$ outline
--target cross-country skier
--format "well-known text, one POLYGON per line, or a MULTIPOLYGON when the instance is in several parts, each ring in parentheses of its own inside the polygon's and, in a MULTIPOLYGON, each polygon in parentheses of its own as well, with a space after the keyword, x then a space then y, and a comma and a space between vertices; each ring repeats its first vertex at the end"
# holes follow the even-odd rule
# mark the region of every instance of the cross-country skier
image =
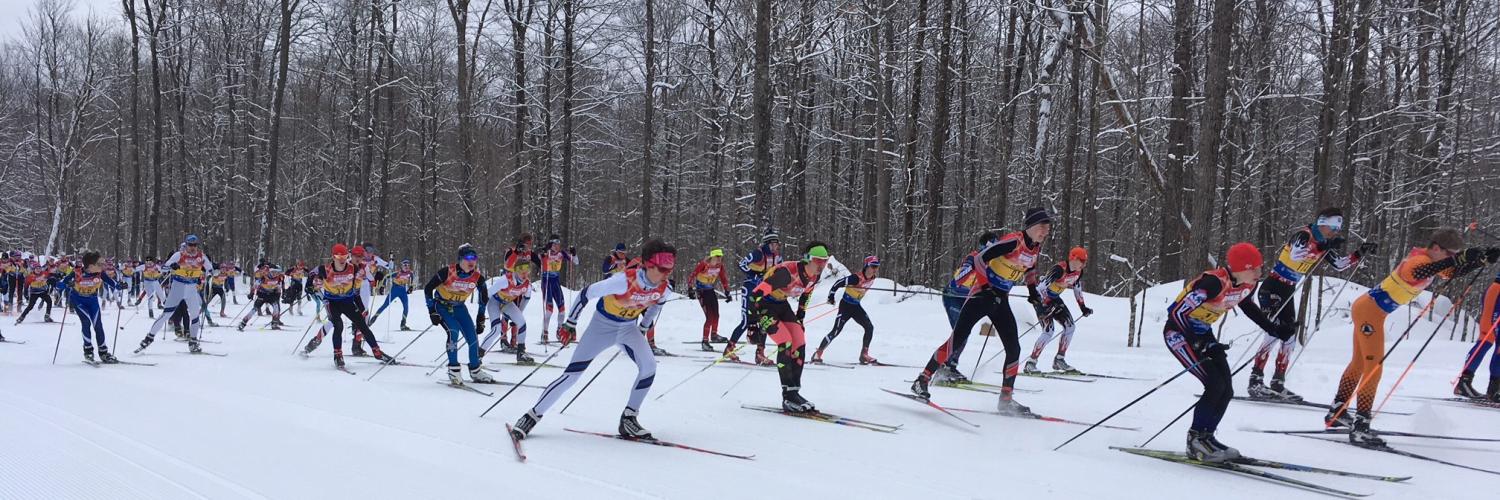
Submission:
POLYGON ((544 307, 542 329, 542 343, 548 343, 551 319, 555 312, 561 316, 567 316, 566 308, 561 281, 561 273, 565 265, 570 264, 576 267, 578 260, 575 248, 569 247, 564 251, 559 236, 555 234, 550 236, 545 249, 540 257, 540 283, 544 307))
POLYGON ((154 257, 146 257, 145 262, 136 268, 142 282, 141 292, 134 301, 137 306, 144 300, 148 310, 148 317, 155 318, 155 307, 164 307, 165 298, 162 283, 164 277, 162 268, 156 261, 154 257), (152 306, 152 300, 156 300, 157 306, 152 306))
POLYGON ((513 438, 524 439, 546 412, 582 375, 592 361, 607 348, 617 345, 637 366, 637 374, 626 405, 620 419, 618 431, 621 436, 638 439, 651 439, 651 434, 636 421, 639 410, 654 381, 656 361, 645 339, 645 332, 654 325, 663 304, 673 296, 668 280, 675 265, 676 248, 654 239, 647 242, 641 249, 642 267, 623 271, 592 284, 580 291, 571 311, 559 332, 560 340, 570 343, 577 334, 578 317, 592 298, 599 298, 599 303, 563 374, 548 385, 533 408, 519 418, 513 428, 513 438))
POLYGON ((20 325, 39 300, 45 304, 44 323, 54 322, 50 316, 53 305, 51 291, 55 282, 46 266, 39 261, 33 263, 30 273, 25 276, 24 281, 27 288, 27 305, 14 323, 20 325))
POLYGON ((202 352, 198 342, 201 329, 197 313, 203 309, 203 301, 199 291, 199 287, 205 276, 214 270, 212 261, 199 248, 199 237, 195 234, 189 234, 184 238, 181 248, 162 264, 170 271, 169 291, 167 291, 166 308, 161 316, 156 319, 145 338, 141 341, 139 350, 144 350, 154 341, 154 337, 168 321, 175 311, 182 309, 191 316, 188 336, 189 351, 196 354, 202 352))
POLYGON ((274 330, 284 325, 280 319, 282 313, 281 304, 281 295, 284 288, 284 275, 280 266, 270 265, 263 276, 259 277, 252 285, 252 297, 254 301, 252 306, 240 320, 237 327, 237 331, 243 331, 257 310, 264 305, 272 307, 272 316, 269 327, 274 330))
POLYGON ((360 297, 361 282, 365 282, 364 273, 369 271, 362 266, 352 261, 350 252, 346 244, 338 243, 331 248, 332 262, 315 268, 309 277, 321 284, 322 298, 329 312, 327 322, 304 350, 305 354, 312 352, 320 342, 324 332, 331 332, 334 345, 334 361, 337 368, 341 369, 345 367, 342 351, 342 334, 346 318, 356 334, 354 342, 358 343, 361 338, 370 345, 372 356, 383 363, 395 363, 394 359, 382 352, 364 317, 364 304, 360 297))
POLYGON ((726 338, 718 335, 719 311, 716 288, 721 288, 724 293, 724 300, 727 304, 733 300, 728 283, 729 279, 723 263, 724 251, 719 248, 713 248, 707 257, 697 263, 689 278, 692 285, 689 289, 689 294, 697 299, 705 317, 702 334, 701 346, 703 351, 716 352, 711 342, 727 342, 726 338))
MULTIPOLYGON (((1335 270, 1342 271, 1357 265, 1362 255, 1376 250, 1375 244, 1368 242, 1346 256, 1342 250, 1345 241, 1341 234, 1344 224, 1343 211, 1337 208, 1326 208, 1319 212, 1314 223, 1298 229, 1281 249, 1278 257, 1269 274, 1262 282, 1256 296, 1258 304, 1279 323, 1286 324, 1296 320, 1294 293, 1296 286, 1321 260, 1326 259, 1335 270)), ((1285 377, 1296 342, 1290 334, 1284 338, 1266 334, 1254 359, 1247 392, 1253 398, 1301 400, 1300 396, 1285 388, 1285 377), (1270 386, 1264 385, 1264 368, 1273 350, 1278 353, 1270 386)))
POLYGON ((384 302, 371 318, 370 323, 375 323, 380 315, 396 300, 400 300, 402 309, 400 329, 404 331, 409 330, 406 321, 408 313, 409 292, 414 280, 411 260, 403 259, 399 267, 392 275, 392 285, 384 302))
POLYGON ((228 301, 227 296, 229 294, 226 283, 230 281, 223 267, 215 270, 209 281, 210 287, 206 302, 211 304, 216 296, 220 302, 220 311, 219 316, 222 318, 227 317, 225 309, 228 301))
POLYGON ((1479 393, 1472 386, 1473 377, 1484 358, 1496 341, 1497 334, 1496 325, 1500 323, 1500 273, 1497 273, 1494 281, 1489 287, 1484 297, 1481 312, 1480 332, 1474 345, 1469 352, 1458 383, 1454 389, 1454 394, 1462 397, 1473 398, 1485 398, 1492 402, 1500 403, 1500 349, 1491 355, 1489 366, 1489 386, 1484 394, 1479 393))
POLYGON ((841 332, 847 322, 852 319, 862 327, 864 331, 859 363, 865 365, 879 363, 868 353, 873 336, 873 325, 860 302, 879 274, 880 261, 877 256, 872 255, 865 258, 861 271, 835 282, 828 292, 827 303, 831 305, 835 303, 835 296, 838 289, 844 288, 844 295, 838 306, 838 313, 832 329, 822 341, 813 356, 811 362, 817 364, 823 363, 823 352, 841 332))
POLYGON ((482 274, 477 268, 478 254, 472 246, 465 244, 459 247, 456 262, 437 271, 424 287, 425 300, 432 324, 446 330, 448 340, 447 344, 448 374, 450 384, 459 385, 463 383, 458 357, 457 346, 461 335, 468 348, 470 379, 477 383, 494 383, 494 379, 482 369, 478 335, 484 332, 486 308, 489 293, 482 274), (470 317, 465 303, 476 290, 479 298, 475 317, 470 317))
POLYGON ((780 376, 783 410, 792 413, 815 412, 815 406, 800 395, 805 356, 805 330, 803 324, 813 291, 830 256, 827 245, 814 241, 807 244, 807 249, 800 260, 780 264, 770 269, 765 278, 748 293, 752 306, 751 316, 757 318, 761 332, 777 344, 776 364, 780 376), (790 301, 798 300, 798 308, 793 312, 790 301))
POLYGON ((771 365, 775 363, 764 355, 764 335, 749 313, 751 302, 750 293, 762 280, 767 273, 783 262, 780 254, 781 246, 779 235, 772 229, 768 229, 762 237, 762 244, 739 261, 738 266, 744 276, 742 283, 743 294, 740 323, 733 330, 724 351, 723 357, 733 361, 740 360, 735 352, 741 336, 749 329, 750 340, 756 344, 755 363, 763 365, 771 365))
POLYGON ((1354 331, 1353 340, 1353 356, 1343 373, 1330 412, 1324 418, 1325 426, 1351 426, 1348 437, 1351 443, 1363 446, 1380 446, 1385 443, 1370 427, 1374 402, 1381 376, 1384 353, 1385 321, 1388 315, 1414 299, 1431 285, 1437 277, 1452 279, 1500 260, 1500 248, 1467 248, 1459 231, 1448 227, 1435 229, 1428 246, 1414 248, 1381 283, 1356 299, 1351 308, 1354 331), (1348 420, 1348 403, 1358 387, 1357 404, 1352 420, 1348 420))
POLYGON ((524 315, 524 311, 531 297, 530 290, 531 282, 529 278, 530 262, 520 261, 510 270, 504 270, 486 284, 489 294, 488 303, 484 306, 490 318, 491 331, 480 344, 480 358, 492 349, 497 341, 502 341, 506 336, 505 321, 515 324, 515 338, 511 343, 515 351, 517 365, 534 364, 534 359, 526 354, 525 338, 527 329, 524 315))
POLYGON ((630 261, 625 243, 621 242, 616 244, 611 252, 603 258, 601 270, 603 277, 607 278, 624 270, 626 264, 630 261))
POLYGON ((1168 318, 1164 328, 1164 342, 1170 351, 1186 369, 1203 383, 1204 389, 1194 410, 1193 420, 1187 435, 1187 453, 1190 458, 1207 462, 1227 462, 1241 457, 1237 450, 1218 441, 1214 434, 1233 396, 1231 373, 1226 357, 1227 345, 1219 343, 1212 330, 1214 323, 1237 306, 1250 319, 1263 330, 1280 336, 1296 329, 1295 323, 1277 324, 1271 320, 1253 300, 1248 300, 1261 275, 1262 255, 1254 245, 1242 242, 1229 247, 1226 256, 1227 267, 1213 269, 1205 272, 1189 283, 1168 308, 1168 318))
POLYGON ((238 305, 237 298, 235 295, 237 285, 236 282, 238 277, 241 273, 240 269, 236 262, 231 262, 225 265, 226 285, 226 290, 227 294, 230 298, 232 304, 238 305))
POLYGON ((1043 330, 1023 368, 1028 373, 1038 373, 1037 361, 1043 350, 1057 333, 1056 326, 1061 325, 1062 329, 1056 354, 1053 361, 1053 369, 1065 373, 1081 373, 1066 362, 1065 356, 1075 330, 1075 321, 1071 312, 1062 301, 1061 294, 1072 288, 1081 314, 1086 317, 1094 312, 1084 302, 1080 278, 1089 257, 1087 250, 1081 246, 1070 249, 1067 259, 1055 265, 1036 289, 1041 292, 1032 303, 1043 330))
POLYGON ((1031 410, 1013 399, 1013 388, 1019 369, 1020 350, 1016 320, 1009 301, 1009 290, 1018 285, 1023 285, 1027 276, 1036 266, 1042 244, 1050 232, 1053 220, 1044 208, 1032 208, 1025 212, 1022 230, 1007 234, 981 251, 975 259, 984 276, 973 285, 973 291, 965 301, 949 339, 937 349, 911 387, 913 394, 925 399, 930 397, 928 390, 929 381, 935 378, 941 383, 963 383, 968 381, 957 370, 946 365, 947 359, 956 346, 964 346, 972 330, 981 318, 988 317, 1005 350, 1005 367, 1001 392, 997 404, 998 411, 1004 414, 1019 415, 1029 414, 1031 410))
POLYGON ((106 290, 123 290, 123 286, 102 271, 99 252, 89 251, 82 254, 82 267, 67 275, 57 286, 67 291, 67 302, 79 319, 82 332, 84 357, 87 362, 93 363, 96 343, 100 361, 107 364, 119 363, 117 359, 108 351, 106 338, 102 325, 100 295, 106 290))
MULTIPOLYGON (((980 235, 977 248, 961 259, 944 291, 941 301, 949 321, 950 329, 956 326, 959 315, 963 307, 972 296, 984 279, 983 264, 979 259, 979 252, 998 241, 1000 237, 993 232, 987 231, 980 235)), ((949 355, 945 371, 955 375, 960 373, 957 368, 965 345, 955 345, 949 355)))
POLYGON ((308 270, 303 260, 299 260, 286 273, 289 282, 286 290, 283 295, 283 303, 288 305, 290 312, 297 315, 303 315, 301 308, 305 297, 311 296, 311 292, 307 289, 307 283, 308 270))

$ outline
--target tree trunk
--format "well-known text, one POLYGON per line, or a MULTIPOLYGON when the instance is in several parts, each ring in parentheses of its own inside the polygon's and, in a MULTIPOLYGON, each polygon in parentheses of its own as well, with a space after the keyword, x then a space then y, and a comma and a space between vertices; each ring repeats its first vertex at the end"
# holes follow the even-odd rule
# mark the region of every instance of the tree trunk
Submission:
POLYGON ((270 128, 270 138, 267 152, 269 159, 261 225, 260 243, 256 253, 257 261, 276 253, 274 243, 276 216, 275 216, 282 124, 282 114, 286 91, 293 15, 302 0, 279 0, 280 21, 277 42, 278 57, 276 81, 274 85, 270 128))
POLYGON ((643 172, 641 205, 642 209, 641 230, 641 242, 647 241, 651 234, 651 222, 653 206, 654 177, 653 150, 655 138, 654 130, 655 82, 656 75, 655 58, 655 41, 654 0, 645 0, 645 36, 644 45, 645 83, 644 95, 645 114, 643 126, 643 172))

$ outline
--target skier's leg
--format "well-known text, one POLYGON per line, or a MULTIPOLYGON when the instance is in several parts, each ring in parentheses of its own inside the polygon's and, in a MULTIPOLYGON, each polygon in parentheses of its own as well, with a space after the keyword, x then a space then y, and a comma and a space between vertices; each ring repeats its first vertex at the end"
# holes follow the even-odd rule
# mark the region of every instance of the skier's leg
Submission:
POLYGON ((997 300, 991 297, 982 297, 975 300, 971 300, 964 304, 950 336, 935 352, 924 367, 921 377, 928 380, 941 366, 948 363, 954 356, 957 347, 967 342, 968 337, 979 320, 988 315, 991 307, 997 300))
POLYGON ((873 339, 873 333, 874 329, 873 324, 868 315, 861 305, 852 305, 852 319, 864 329, 864 335, 862 341, 862 352, 867 352, 873 339))
POLYGON ((994 301, 987 315, 991 322, 996 335, 1002 343, 1005 351, 1005 363, 1003 371, 1004 375, 1002 392, 1007 392, 1012 387, 1019 372, 1020 348, 1016 320, 1008 300, 1002 298, 994 301))
MULTIPOLYGON (((573 355, 563 374, 548 385, 532 409, 537 416, 544 415, 569 388, 576 383, 588 366, 603 350, 616 344, 617 336, 611 334, 617 328, 636 328, 632 322, 620 323, 600 318, 596 315, 577 342, 573 355)), ((648 347, 645 352, 650 352, 648 347)))
POLYGON ((491 351, 496 342, 505 335, 501 324, 505 318, 502 307, 499 300, 492 298, 486 304, 486 314, 489 319, 489 331, 483 339, 480 346, 480 350, 487 352, 491 351))
POLYGON ((639 411, 644 400, 653 385, 657 362, 651 349, 644 338, 635 331, 635 325, 626 323, 616 329, 613 336, 617 339, 617 343, 625 353, 637 365, 637 375, 628 399, 626 407, 631 410, 639 411))

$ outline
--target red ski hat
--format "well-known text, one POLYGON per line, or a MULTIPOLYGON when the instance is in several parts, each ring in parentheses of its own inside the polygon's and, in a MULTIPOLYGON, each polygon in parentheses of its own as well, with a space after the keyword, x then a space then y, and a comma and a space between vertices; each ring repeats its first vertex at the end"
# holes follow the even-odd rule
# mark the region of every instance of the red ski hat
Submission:
POLYGON ((334 256, 347 255, 349 251, 346 245, 342 243, 336 243, 332 248, 332 253, 334 256))
POLYGON ((363 257, 365 254, 365 249, 361 246, 355 246, 352 251, 355 257, 363 257))
POLYGON ((1080 246, 1078 247, 1073 247, 1068 254, 1068 258, 1072 260, 1077 260, 1083 262, 1087 262, 1089 259, 1089 255, 1086 249, 1080 246))
POLYGON ((1232 272, 1237 272, 1260 268, 1263 263, 1263 258, 1259 249, 1252 244, 1245 242, 1240 242, 1230 247, 1227 252, 1227 256, 1228 269, 1232 272))

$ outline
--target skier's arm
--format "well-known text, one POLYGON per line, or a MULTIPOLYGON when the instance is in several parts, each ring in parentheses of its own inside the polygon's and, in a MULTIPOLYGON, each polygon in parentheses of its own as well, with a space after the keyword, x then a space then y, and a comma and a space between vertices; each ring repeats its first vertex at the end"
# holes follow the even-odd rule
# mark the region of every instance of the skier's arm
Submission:
POLYGON ((1004 239, 984 249, 980 255, 982 262, 987 262, 994 259, 999 258, 1016 250, 1021 243, 1020 239, 1004 239))
POLYGON ((752 251, 744 257, 738 262, 738 268, 748 276, 753 272, 749 267, 751 263, 761 259, 761 254, 758 249, 752 251))
POLYGON ((850 282, 858 279, 854 274, 844 278, 845 279, 836 280, 830 289, 827 298, 828 303, 832 304, 835 299, 837 290, 844 287, 853 284, 850 282))
MULTIPOLYGON (((476 324, 482 323, 485 316, 486 308, 489 298, 488 288, 484 280, 483 276, 480 276, 477 282, 477 287, 479 294, 477 302, 476 324)), ((480 271, 476 270, 473 272, 477 273, 480 271)))
POLYGON ((1242 300, 1239 304, 1239 308, 1247 317, 1264 331, 1279 338, 1290 338, 1290 333, 1294 332, 1294 325, 1279 325, 1271 320, 1259 306, 1252 300, 1242 300))

